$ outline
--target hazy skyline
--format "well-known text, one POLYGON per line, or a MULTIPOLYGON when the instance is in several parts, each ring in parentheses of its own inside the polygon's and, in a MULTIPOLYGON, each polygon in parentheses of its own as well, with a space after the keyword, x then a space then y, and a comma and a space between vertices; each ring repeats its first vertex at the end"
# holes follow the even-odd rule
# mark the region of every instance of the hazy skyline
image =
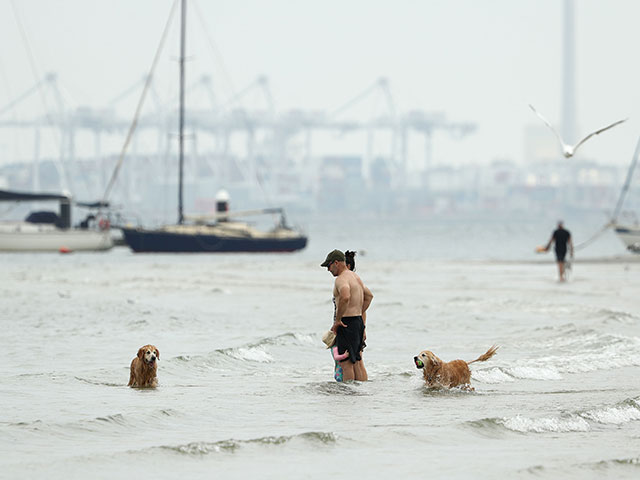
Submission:
MULTIPOLYGON (((434 1, 256 1, 189 1, 188 75, 190 83, 209 73, 219 104, 263 74, 269 78, 276 111, 281 112, 295 108, 330 112, 357 95, 380 77, 388 77, 398 112, 421 110, 445 113, 451 122, 476 122, 478 131, 459 141, 444 132, 436 132, 433 139, 434 161, 440 164, 488 163, 496 159, 524 161, 524 128, 542 125, 527 105, 531 103, 558 127, 561 117, 563 0, 477 2, 472 0, 434 1)), ((0 108, 13 101, 47 72, 56 72, 65 103, 70 107, 89 106, 100 109, 147 73, 174 0, 99 1, 95 0, 0 0, 0 108), (14 9, 27 37, 32 63, 20 31, 14 9)), ((634 24, 640 13, 640 3, 632 0, 575 0, 575 26, 577 127, 581 135, 628 116, 626 123, 589 141, 574 158, 563 161, 595 160, 604 164, 626 165, 630 161, 640 130, 640 91, 640 66, 634 61, 640 33, 634 24)), ((178 19, 177 12, 157 76, 161 93, 169 93, 177 81, 176 68, 178 19)), ((17 147, 5 128, 0 130, 0 163, 8 163, 26 146, 17 147)), ((26 118, 42 113, 42 102, 35 101, 19 105, 11 114, 26 118)), ((124 111, 132 115, 140 91, 132 95, 124 111)))

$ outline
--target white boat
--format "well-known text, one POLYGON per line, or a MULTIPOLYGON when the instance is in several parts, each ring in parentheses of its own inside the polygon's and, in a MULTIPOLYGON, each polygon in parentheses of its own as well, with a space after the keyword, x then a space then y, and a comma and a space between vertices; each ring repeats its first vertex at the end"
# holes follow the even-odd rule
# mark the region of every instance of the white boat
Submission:
POLYGON ((58 228, 54 225, 40 224, 32 224, 28 222, 1 222, 0 227, 0 251, 9 252, 29 251, 50 252, 96 251, 112 249, 113 244, 109 230, 97 231, 72 228, 64 230, 58 228))
POLYGON ((614 227, 616 233, 620 239, 626 246, 628 250, 634 253, 640 253, 640 225, 628 226, 627 225, 615 224, 614 227))
MULTIPOLYGON (((114 247, 108 222, 104 219, 94 222, 96 216, 90 215, 77 227, 71 227, 71 197, 67 195, 31 193, 0 190, 0 201, 13 201, 17 202, 34 201, 57 200, 60 205, 60 216, 53 212, 33 212, 23 221, 8 221, 0 222, 0 251, 9 252, 62 252, 85 251, 103 251, 114 247)), ((94 204, 76 204, 82 206, 91 206, 94 204)))

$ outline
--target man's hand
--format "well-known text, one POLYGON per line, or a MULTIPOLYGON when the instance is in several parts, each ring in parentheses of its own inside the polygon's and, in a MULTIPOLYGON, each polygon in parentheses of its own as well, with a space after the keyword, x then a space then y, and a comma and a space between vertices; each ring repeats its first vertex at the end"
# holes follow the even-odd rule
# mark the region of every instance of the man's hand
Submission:
POLYGON ((333 324, 330 330, 334 332, 337 336, 337 328, 341 326, 346 328, 346 325, 342 322, 341 318, 340 320, 336 320, 333 324))

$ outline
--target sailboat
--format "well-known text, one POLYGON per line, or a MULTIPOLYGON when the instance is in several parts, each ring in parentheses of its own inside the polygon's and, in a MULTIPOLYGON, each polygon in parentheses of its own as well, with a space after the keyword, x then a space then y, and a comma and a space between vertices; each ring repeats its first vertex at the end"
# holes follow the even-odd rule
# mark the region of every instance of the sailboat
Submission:
POLYGON ((625 245, 628 250, 633 253, 640 253, 640 225, 637 221, 634 225, 619 223, 617 219, 622 207, 626 194, 629 189, 640 151, 640 140, 639 138, 632 161, 629 168, 625 182, 621 191, 611 223, 616 234, 625 245))
POLYGON ((228 212, 228 200, 217 199, 217 213, 211 216, 188 217, 183 214, 183 168, 184 162, 185 74, 186 0, 181 0, 181 36, 179 66, 180 73, 179 138, 178 216, 178 223, 153 229, 138 227, 120 227, 125 241, 134 252, 291 252, 305 248, 307 241, 306 236, 287 225, 283 210, 279 208, 271 208, 241 212, 228 212), (244 215, 279 214, 281 219, 271 231, 261 231, 246 223, 233 220, 244 215))
MULTIPOLYGON (((101 218, 91 213, 77 226, 72 226, 71 219, 71 207, 73 202, 70 194, 34 193, 0 190, 0 201, 13 202, 28 202, 59 201, 59 215, 52 211, 35 211, 30 213, 24 221, 10 221, 0 222, 0 251, 9 252, 51 252, 98 251, 111 249, 113 245, 108 219, 105 217, 101 218)), ((75 202, 75 205, 92 209, 98 209, 107 206, 101 202, 89 203, 75 202)))
POLYGON ((640 254, 640 224, 630 225, 626 225, 616 224, 614 227, 616 233, 622 242, 626 245, 627 249, 631 252, 640 254))

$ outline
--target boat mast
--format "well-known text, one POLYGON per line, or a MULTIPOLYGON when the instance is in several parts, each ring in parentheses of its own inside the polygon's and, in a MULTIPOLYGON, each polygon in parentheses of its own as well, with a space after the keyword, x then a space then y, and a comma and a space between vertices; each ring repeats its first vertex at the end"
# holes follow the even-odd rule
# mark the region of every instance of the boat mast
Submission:
POLYGON ((184 153, 184 100, 185 94, 184 90, 185 80, 185 67, 184 69, 185 57, 186 29, 186 0, 181 0, 181 38, 179 63, 180 73, 180 92, 179 115, 179 167, 178 218, 178 223, 182 224, 184 219, 183 210, 183 175, 184 153))
POLYGON ((640 137, 636 146, 636 148, 630 166, 628 170, 626 179, 622 189, 612 217, 611 223, 616 223, 619 214, 621 209, 627 192, 630 186, 633 175, 634 170, 636 166, 640 152, 640 137))

